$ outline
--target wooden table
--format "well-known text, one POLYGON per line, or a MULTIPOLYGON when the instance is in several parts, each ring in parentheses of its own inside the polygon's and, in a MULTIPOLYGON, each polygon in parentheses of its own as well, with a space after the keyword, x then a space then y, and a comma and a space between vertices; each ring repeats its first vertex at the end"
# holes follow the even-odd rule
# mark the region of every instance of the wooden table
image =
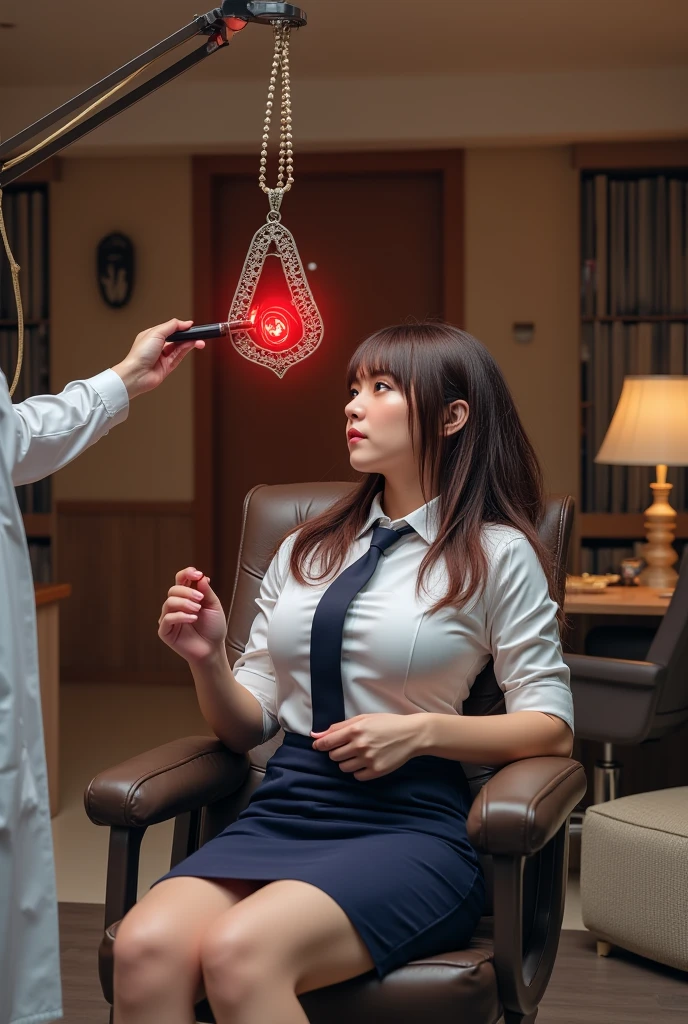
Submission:
POLYGON ((602 615, 663 616, 670 603, 670 597, 658 596, 666 591, 644 586, 625 586, 614 585, 595 593, 578 593, 566 595, 564 608, 566 615, 602 615))
POLYGON ((59 731, 60 725, 59 700, 59 602, 71 596, 70 584, 35 584, 39 671, 51 817, 59 811, 59 731))

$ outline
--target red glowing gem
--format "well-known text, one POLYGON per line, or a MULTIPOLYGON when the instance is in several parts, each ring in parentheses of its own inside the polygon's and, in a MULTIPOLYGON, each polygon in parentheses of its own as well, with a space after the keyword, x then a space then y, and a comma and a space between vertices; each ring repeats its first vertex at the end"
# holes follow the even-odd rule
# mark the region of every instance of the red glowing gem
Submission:
POLYGON ((261 313, 259 323, 260 331, 264 340, 273 345, 283 345, 288 341, 290 333, 290 319, 287 312, 278 307, 273 307, 265 310, 261 313))
POLYGON ((265 318, 263 324, 263 329, 271 339, 285 341, 288 334, 288 326, 284 320, 274 313, 273 315, 265 318))

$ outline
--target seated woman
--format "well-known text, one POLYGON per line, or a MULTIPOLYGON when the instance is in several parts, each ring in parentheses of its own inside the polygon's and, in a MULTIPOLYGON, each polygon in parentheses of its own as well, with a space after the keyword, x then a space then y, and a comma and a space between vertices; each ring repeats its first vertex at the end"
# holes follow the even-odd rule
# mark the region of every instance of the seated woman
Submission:
POLYGON ((284 742, 268 763, 265 779, 237 821, 166 875, 125 917, 115 942, 115 1023, 125 1024, 190 1024, 195 1003, 205 991, 219 1024, 304 1024, 298 995, 375 969, 380 977, 411 960, 467 945, 482 912, 484 889, 478 858, 466 835, 469 789, 460 762, 498 765, 536 755, 569 755, 572 742, 572 698, 561 650, 552 568, 536 532, 543 508, 540 471, 503 376, 485 346, 449 324, 430 323, 386 328, 363 342, 349 362, 345 429, 351 465, 363 478, 350 494, 286 535, 265 573, 246 650, 230 670, 225 646, 226 614, 201 570, 180 570, 161 611, 159 636, 189 662, 203 715, 229 749, 244 752, 284 730, 284 742), (508 714, 465 718, 461 712, 474 680, 492 656, 508 714))

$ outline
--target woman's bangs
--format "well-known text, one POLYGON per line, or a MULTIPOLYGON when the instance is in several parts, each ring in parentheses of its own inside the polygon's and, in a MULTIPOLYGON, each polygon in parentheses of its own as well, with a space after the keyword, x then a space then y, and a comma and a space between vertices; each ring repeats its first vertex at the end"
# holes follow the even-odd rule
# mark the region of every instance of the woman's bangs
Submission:
POLYGON ((347 372, 347 382, 350 387, 355 380, 370 379, 374 377, 387 376, 393 378, 407 399, 410 390, 411 376, 411 359, 410 346, 402 341, 395 332, 381 331, 369 338, 360 345, 350 360, 347 372))

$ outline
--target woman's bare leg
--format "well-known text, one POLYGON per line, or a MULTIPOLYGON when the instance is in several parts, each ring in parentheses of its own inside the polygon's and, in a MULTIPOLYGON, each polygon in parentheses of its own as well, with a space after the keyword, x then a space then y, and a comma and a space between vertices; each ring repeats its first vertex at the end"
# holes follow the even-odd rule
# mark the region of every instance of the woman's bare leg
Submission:
POLYGON ((194 1021, 193 1008, 201 993, 200 947, 203 938, 215 921, 263 883, 251 882, 216 882, 190 877, 176 877, 159 883, 127 914, 117 933, 114 949, 114 1024, 190 1024, 194 1021))
POLYGON ((266 885, 215 919, 206 932, 201 944, 201 962, 205 989, 218 1024, 307 1024, 307 1018, 298 1002, 297 994, 349 979, 372 969, 373 963, 366 947, 345 913, 331 897, 315 887, 301 882, 284 880, 266 885))

